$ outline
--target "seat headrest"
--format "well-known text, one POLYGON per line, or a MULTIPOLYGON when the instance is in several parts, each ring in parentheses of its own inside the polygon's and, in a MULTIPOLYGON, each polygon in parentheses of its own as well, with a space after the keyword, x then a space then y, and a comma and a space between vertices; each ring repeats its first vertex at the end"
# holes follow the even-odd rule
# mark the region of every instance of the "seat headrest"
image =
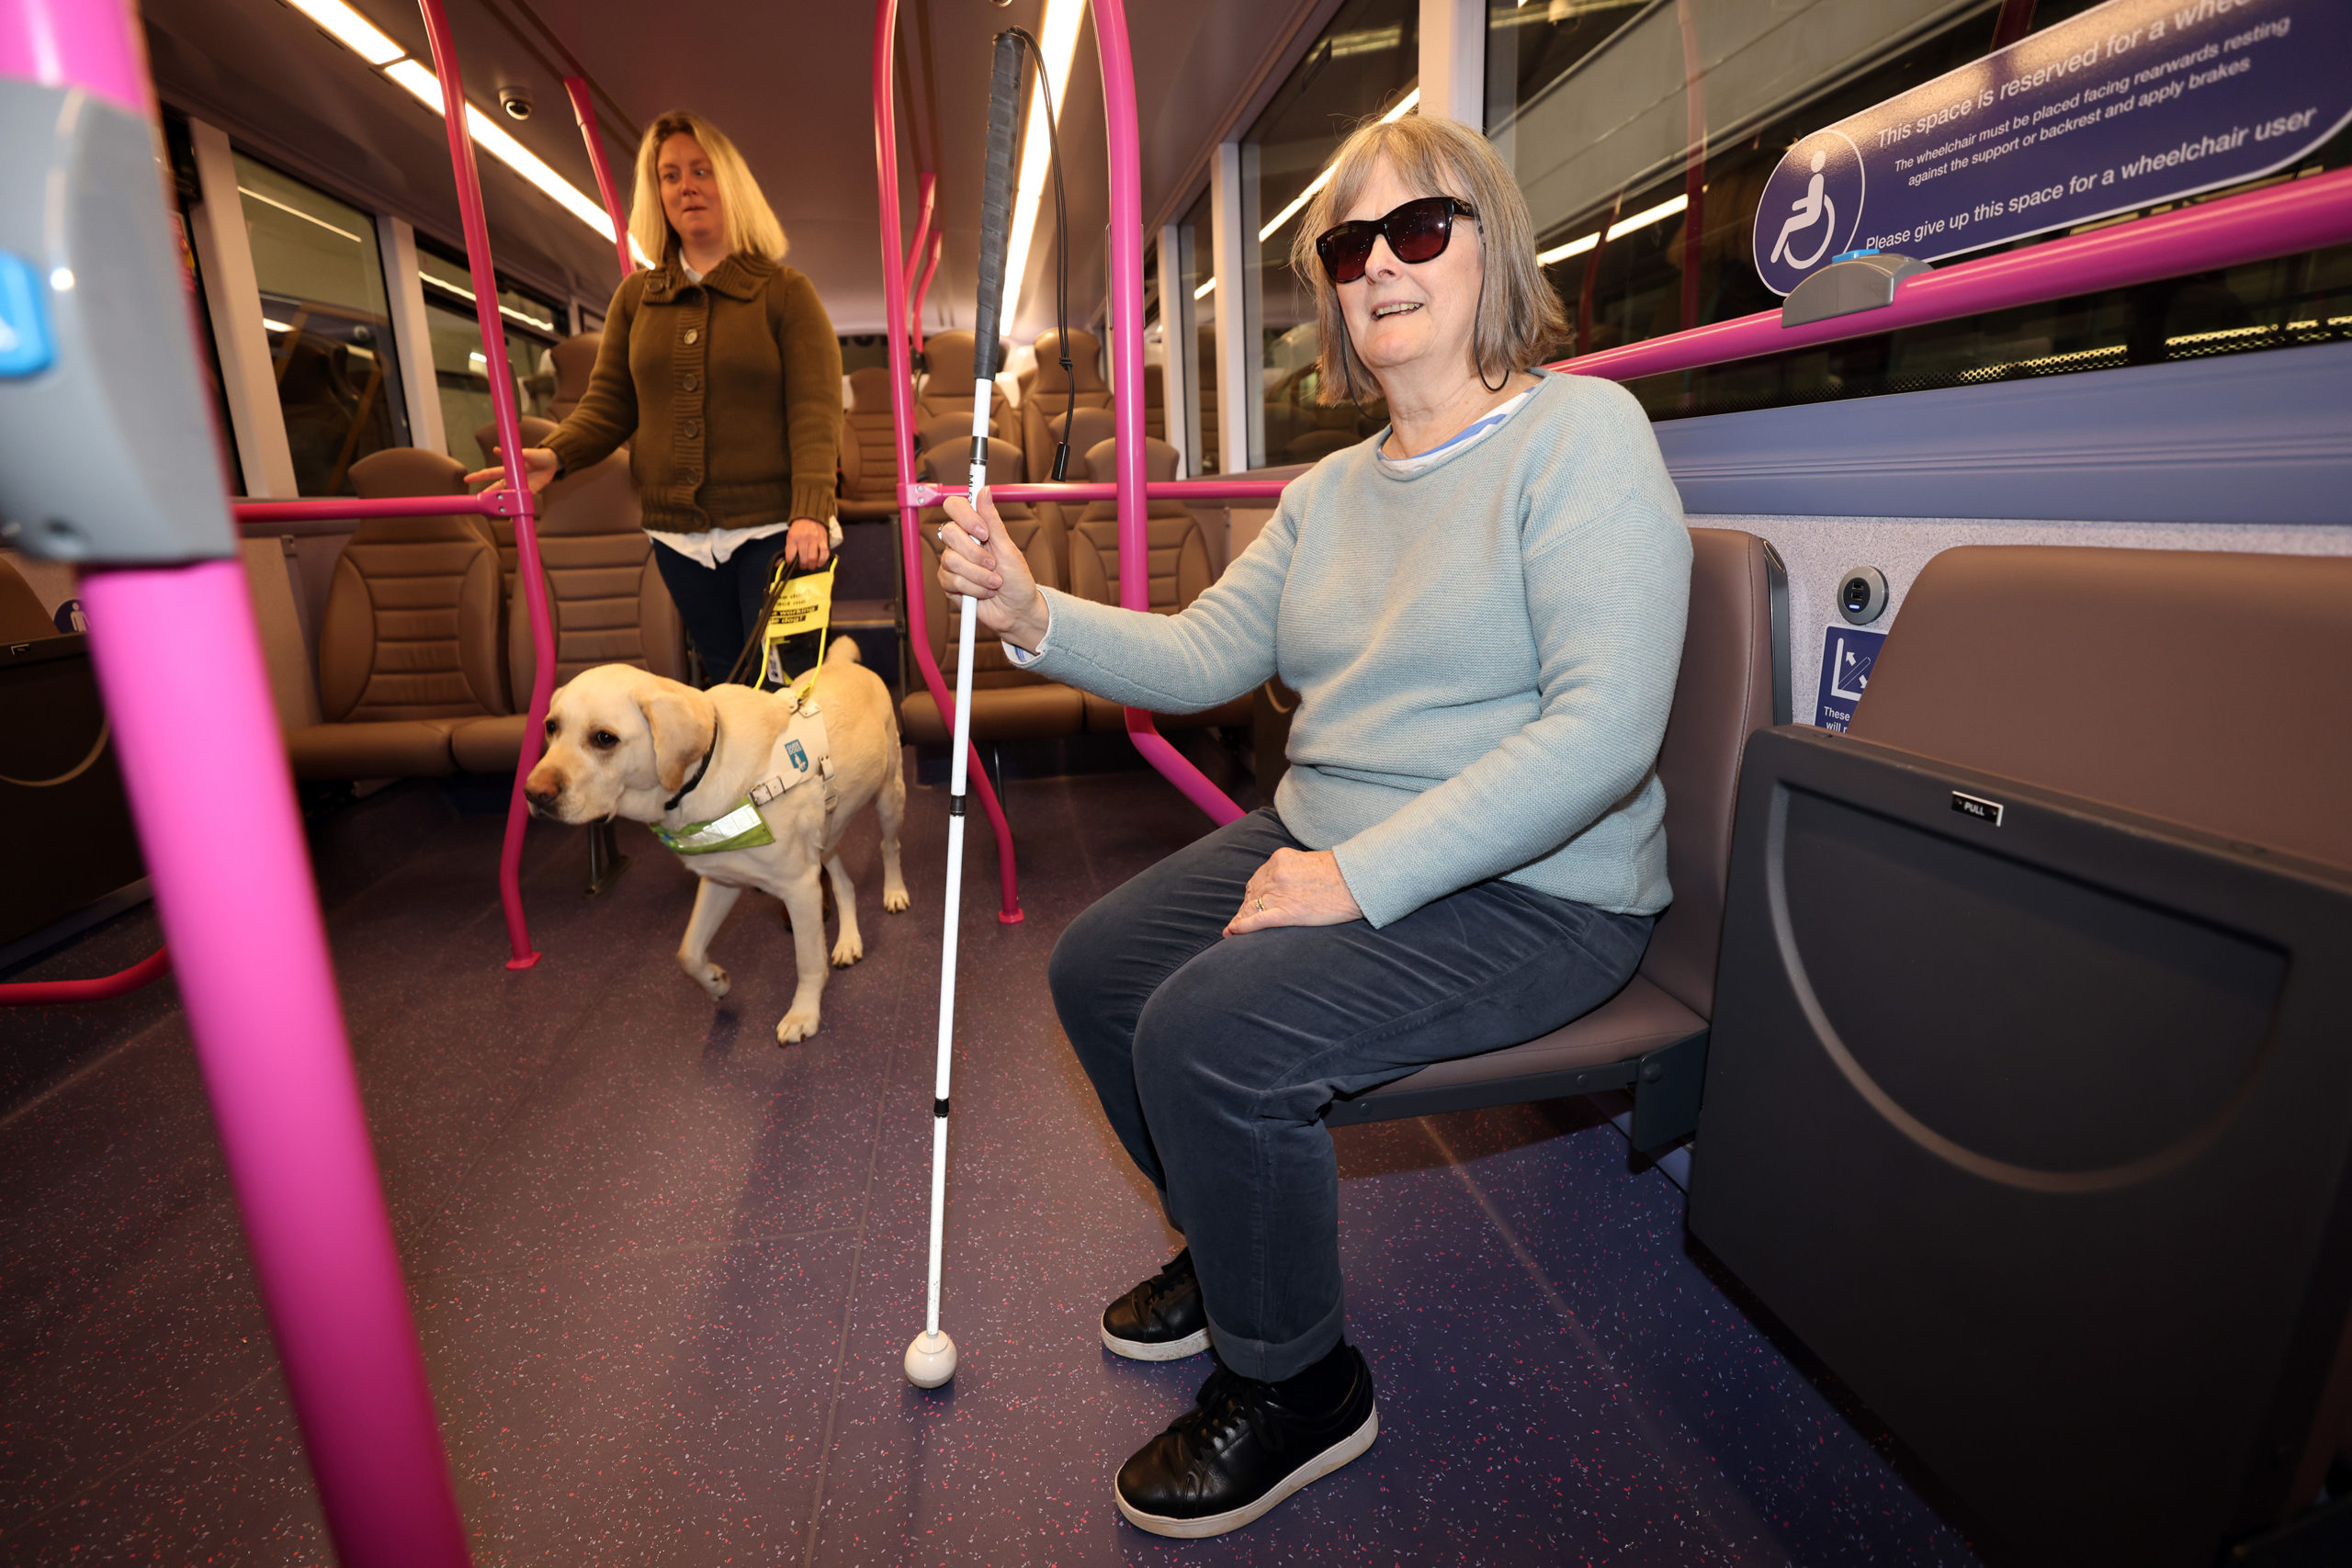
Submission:
MULTIPOLYGON (((919 465, 921 476, 927 482, 961 489, 968 479, 970 453, 969 434, 959 432, 947 441, 924 450, 919 465)), ((1023 479, 1023 454, 1017 445, 992 437, 988 442, 988 484, 1019 484, 1023 479)))
POLYGON ((586 332, 555 344, 548 351, 555 367, 557 378, 556 398, 576 402, 585 392, 602 342, 602 332, 586 332))
POLYGON ((919 451, 927 452, 936 446, 960 439, 968 445, 972 422, 968 414, 948 413, 925 420, 918 427, 916 446, 919 451))
POLYGON ((1035 339, 1035 349, 1037 359, 1037 378, 1034 389, 1041 394, 1058 395, 1072 392, 1097 392, 1109 390, 1099 371, 1100 344, 1090 332, 1074 331, 1069 334, 1070 355, 1073 363, 1069 376, 1065 378, 1059 361, 1061 352, 1059 333, 1050 330, 1035 339))
POLYGON ((347 474, 358 497, 375 499, 466 493, 465 466, 446 453, 413 447, 391 447, 374 452, 352 464, 347 474))
POLYGON ((934 333, 924 340, 924 357, 933 387, 947 395, 967 397, 976 378, 976 339, 973 332, 958 330, 934 333))
MULTIPOLYGON (((530 447, 544 446, 547 438, 558 428, 556 422, 532 415, 523 415, 518 418, 519 431, 526 446, 530 447)), ((497 452, 497 431, 495 423, 480 426, 475 433, 475 439, 482 454, 485 464, 495 465, 500 461, 497 452)))
POLYGON ((1080 407, 1047 421, 1048 438, 1057 442, 1063 439, 1066 426, 1073 458, 1082 462, 1095 446, 1116 436, 1116 423, 1111 410, 1093 407, 1080 407))
MULTIPOLYGON (((1144 437, 1146 482, 1167 482, 1175 479, 1180 456, 1171 445, 1155 438, 1144 437)), ((1097 442, 1085 455, 1086 475, 1092 482, 1114 482, 1116 474, 1117 445, 1115 439, 1097 442)))
POLYGON ((861 413, 888 412, 891 409, 890 388, 890 372, 887 367, 875 366, 864 367, 849 374, 853 410, 861 413))
POLYGON ((2352 868, 2352 814, 2342 809, 2346 780, 2352 778, 2352 558, 2094 547, 1979 546, 1951 548, 1934 558, 1911 585, 1854 714, 1851 736, 2352 868))
POLYGON ((0 559, 0 642, 12 643, 25 642, 59 635, 58 628, 30 584, 7 562, 0 559))

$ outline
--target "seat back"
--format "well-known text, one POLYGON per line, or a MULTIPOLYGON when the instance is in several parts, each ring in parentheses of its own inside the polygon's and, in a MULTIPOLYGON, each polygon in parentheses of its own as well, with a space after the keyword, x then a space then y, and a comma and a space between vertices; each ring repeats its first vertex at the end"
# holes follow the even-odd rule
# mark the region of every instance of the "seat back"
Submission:
MULTIPOLYGON (((677 681, 687 678, 682 624, 655 563, 653 543, 640 526, 640 504, 627 455, 616 452, 580 473, 569 475, 548 487, 537 522, 555 645, 557 686, 596 664, 627 663, 677 681)), ((526 705, 537 665, 520 583, 515 584, 508 615, 507 659, 517 708, 526 705)))
POLYGON ((322 715, 329 722, 363 722, 501 715, 509 711, 500 659, 500 575, 494 548, 469 517, 373 519, 360 524, 337 561, 321 628, 318 673, 322 715))
POLYGON ((1069 335, 1073 367, 1066 376, 1058 361, 1061 352, 1059 333, 1049 331, 1035 340, 1036 376, 1021 402, 1022 440, 1031 480, 1041 481, 1049 474, 1056 444, 1048 429, 1052 419, 1075 408, 1110 408, 1113 404, 1112 389, 1102 381, 1099 367, 1100 344, 1091 333, 1076 330, 1069 335))
MULTIPOLYGON (((961 629, 960 599, 951 600, 937 581, 940 555, 936 536, 938 525, 947 519, 944 507, 922 508, 917 532, 924 551, 923 576, 927 631, 933 658, 953 680, 952 663, 961 629)), ((1047 524, 1020 503, 1002 503, 998 511, 1037 581, 1045 586, 1063 586, 1046 536, 1047 524)), ((983 635, 975 639, 974 681, 976 688, 1035 683, 1043 678, 1016 668, 1003 653, 999 639, 983 635)), ((970 442, 967 434, 926 451, 920 466, 922 478, 930 482, 960 489, 968 479, 970 442)), ((989 445, 989 483, 1018 483, 1022 459, 1018 447, 992 437, 989 445)))
POLYGON ((1848 732, 1856 737, 2338 865, 2352 867, 2352 813, 2345 809, 2346 781, 2352 780, 2352 558, 2052 547, 1959 547, 1936 556, 1913 583, 1848 732))
POLYGON ((1785 574, 1770 547, 1755 536, 1731 529, 1691 528, 1692 562, 1687 629, 1673 703, 1657 768, 1666 794, 1665 818, 1672 904, 1659 919, 1638 973, 1704 1019, 1712 1016, 1739 774, 1748 736, 1788 719, 1789 698, 1785 648, 1785 574))
MULTIPOLYGON (((1153 611, 1172 615, 1186 607, 1216 580, 1215 559, 1198 520, 1181 502, 1163 500, 1148 502, 1146 513, 1150 573, 1149 604, 1153 611)), ((1120 564, 1117 510, 1114 501, 1091 502, 1069 527, 1069 592, 1104 604, 1117 604, 1120 564)), ((1114 440, 1097 441, 1082 458, 1072 457, 1070 479, 1094 482, 1115 480, 1117 445, 1114 440)), ((1161 481, 1173 479, 1179 457, 1173 447, 1163 442, 1146 439, 1146 480, 1161 481)), ((1081 424, 1091 411, 1080 409, 1071 418, 1081 424)))
MULTIPOLYGON (((977 367, 977 340, 971 331, 956 330, 933 334, 924 341, 924 360, 928 368, 918 388, 916 413, 919 423, 951 415, 960 418, 963 430, 968 433, 973 412, 977 367)), ((991 388, 989 426, 993 434, 1010 439, 1017 428, 1001 390, 991 388)))
MULTIPOLYGON (((558 427, 558 422, 534 415, 524 414, 518 417, 518 429, 526 447, 543 446, 546 440, 558 427)), ((501 460, 497 448, 497 428, 494 422, 481 426, 473 433, 485 465, 496 466, 501 460)))
POLYGON ((447 453, 414 447, 382 448, 353 463, 348 474, 356 494, 364 499, 375 499, 466 494, 465 465, 447 453))
POLYGON ((0 644, 18 644, 59 635, 56 626, 37 593, 17 570, 5 560, 0 560, 0 644))
POLYGON ((582 333, 557 344, 548 351, 555 367, 556 384, 549 408, 550 415, 560 422, 576 409, 588 386, 602 343, 601 332, 582 333))
POLYGON ((844 413, 843 444, 854 444, 854 467, 846 449, 842 463, 847 499, 865 501, 889 501, 898 478, 893 452, 894 419, 890 396, 890 371, 885 367, 866 367, 850 374, 850 403, 844 413))

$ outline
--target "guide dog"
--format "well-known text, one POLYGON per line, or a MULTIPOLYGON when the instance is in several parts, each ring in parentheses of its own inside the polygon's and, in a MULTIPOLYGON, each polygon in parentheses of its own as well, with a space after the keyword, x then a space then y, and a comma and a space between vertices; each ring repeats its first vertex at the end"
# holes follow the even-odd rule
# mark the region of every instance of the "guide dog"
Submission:
POLYGON ((859 663, 854 642, 835 640, 802 705, 789 694, 726 684, 703 692, 629 665, 605 665, 583 671, 553 694, 546 723, 546 752, 525 781, 532 815, 574 825, 616 818, 647 823, 702 879, 677 955, 681 967, 715 1000, 728 996, 731 980, 707 954, 710 941, 746 887, 778 897, 790 915, 797 972, 797 990, 775 1033, 780 1045, 806 1039, 819 1029, 820 995, 827 980, 820 870, 831 874, 840 923, 830 963, 845 967, 864 956, 852 882, 837 852, 847 819, 870 800, 881 823, 885 910, 895 914, 910 908, 899 848, 907 792, 895 709, 885 683, 859 663))

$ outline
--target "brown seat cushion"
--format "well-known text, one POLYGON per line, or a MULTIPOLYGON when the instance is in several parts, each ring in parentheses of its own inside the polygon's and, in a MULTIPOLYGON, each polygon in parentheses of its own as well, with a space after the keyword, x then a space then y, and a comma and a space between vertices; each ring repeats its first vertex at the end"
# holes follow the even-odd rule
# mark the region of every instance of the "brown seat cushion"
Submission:
POLYGON ((527 716, 519 714, 459 721, 450 732, 447 749, 456 768, 467 772, 511 774, 518 762, 527 716))
POLYGON ((321 724, 296 728, 286 735, 289 761, 297 779, 314 780, 442 776, 456 771, 451 748, 451 731, 467 721, 458 718, 321 724))
MULTIPOLYGON (((1077 734, 1083 724, 1080 693, 1057 683, 1039 681, 1025 684, 975 688, 972 694, 971 738, 978 741, 1049 739, 1077 734)), ((928 690, 918 685, 899 705, 904 739, 919 745, 944 745, 953 738, 928 690)))

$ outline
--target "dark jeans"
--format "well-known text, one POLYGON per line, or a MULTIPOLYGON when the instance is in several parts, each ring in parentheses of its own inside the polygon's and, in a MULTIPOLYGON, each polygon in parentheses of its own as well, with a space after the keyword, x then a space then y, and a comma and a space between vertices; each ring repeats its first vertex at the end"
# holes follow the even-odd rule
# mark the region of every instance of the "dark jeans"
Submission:
MULTIPOLYGON (((710 682, 723 682, 757 625, 777 558, 786 548, 788 530, 744 543, 716 569, 708 568, 657 541, 653 545, 656 560, 691 644, 699 655, 710 682)), ((814 656, 815 637, 797 638, 784 646, 788 669, 796 652, 814 656)), ((747 683, 756 682, 758 672, 754 667, 744 677, 747 683)))
POLYGON ((1598 1007, 1634 973, 1655 919, 1612 914, 1498 880, 1475 885, 1376 931, 1364 922, 1220 937, 1251 874, 1279 848, 1303 849, 1271 808, 1259 810, 1175 853, 1091 906, 1064 932, 1050 960, 1050 980, 1058 1015, 1114 1131, 1139 1168, 1160 1190, 1170 1222, 1188 1237, 1215 1344, 1226 1365, 1247 1377, 1276 1381, 1309 1367, 1339 1342, 1342 1323, 1335 1149, 1320 1117, 1335 1096, 1367 1089, 1428 1064, 1520 1043, 1598 1007))

